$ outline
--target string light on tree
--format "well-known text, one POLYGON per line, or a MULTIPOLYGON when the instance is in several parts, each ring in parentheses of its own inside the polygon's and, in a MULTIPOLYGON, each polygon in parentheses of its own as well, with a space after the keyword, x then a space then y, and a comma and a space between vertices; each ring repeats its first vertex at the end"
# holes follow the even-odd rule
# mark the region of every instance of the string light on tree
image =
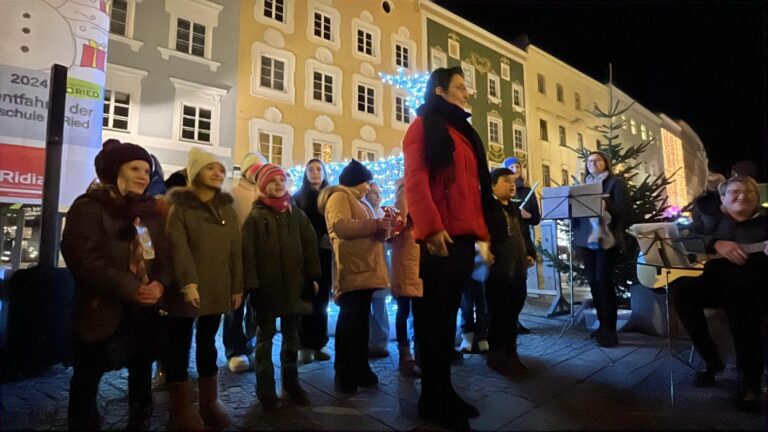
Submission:
POLYGON ((406 103, 414 115, 416 109, 424 103, 424 95, 426 91, 426 86, 430 73, 417 73, 410 75, 406 75, 406 70, 402 68, 397 68, 397 75, 392 75, 384 73, 379 73, 383 82, 398 88, 404 89, 408 94, 406 99, 406 103))

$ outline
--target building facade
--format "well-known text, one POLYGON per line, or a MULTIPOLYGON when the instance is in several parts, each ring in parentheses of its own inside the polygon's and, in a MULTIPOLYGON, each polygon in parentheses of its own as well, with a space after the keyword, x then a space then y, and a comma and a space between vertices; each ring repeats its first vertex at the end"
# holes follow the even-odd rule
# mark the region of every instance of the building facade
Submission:
POLYGON ((405 102, 408 93, 382 83, 380 73, 394 74, 400 69, 406 74, 416 73, 421 63, 418 0, 363 1, 329 0, 243 0, 241 6, 237 104, 235 161, 239 161, 247 152, 259 152, 271 162, 290 167, 317 158, 329 162, 354 158, 364 161, 372 161, 400 153, 402 138, 413 117, 405 102))
POLYGON ((112 0, 110 4, 110 42, 104 100, 103 139, 113 138, 142 145, 160 160, 166 175, 185 166, 189 150, 196 145, 217 155, 230 167, 235 138, 236 78, 238 59, 237 47, 240 9, 239 0, 112 0))
POLYGON ((500 166, 506 156, 516 155, 527 165, 529 150, 526 118, 525 75, 526 52, 465 20, 428 2, 423 3, 422 23, 424 30, 423 50, 427 52, 428 70, 444 67, 460 66, 464 73, 465 83, 469 93, 468 108, 472 115, 470 121, 486 145, 488 161, 491 167, 500 166))

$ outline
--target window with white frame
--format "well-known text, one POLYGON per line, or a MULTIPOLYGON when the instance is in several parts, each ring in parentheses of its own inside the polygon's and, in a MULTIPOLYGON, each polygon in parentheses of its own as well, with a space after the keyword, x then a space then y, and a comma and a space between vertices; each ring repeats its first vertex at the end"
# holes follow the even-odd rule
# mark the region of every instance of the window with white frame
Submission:
POLYGON ((317 140, 312 141, 312 158, 321 160, 323 163, 328 164, 334 162, 334 147, 333 143, 325 142, 317 140))
POLYGON ((409 69, 411 64, 410 51, 410 47, 395 42, 395 65, 402 68, 409 69))
POLYGON ((546 90, 545 79, 544 75, 540 74, 537 74, 537 88, 539 93, 545 95, 546 95, 546 90))
POLYGON ((138 125, 139 113, 141 105, 141 80, 147 76, 148 72, 111 63, 108 63, 106 72, 103 119, 103 128, 128 133, 136 133, 138 125))
POLYGON ((645 124, 641 124, 640 127, 640 133, 641 139, 646 140, 647 138, 647 128, 645 124))
POLYGON ((170 15, 170 26, 168 48, 160 46, 158 48, 163 59, 168 60, 171 55, 195 62, 207 65, 214 73, 222 63, 211 60, 212 54, 212 37, 213 29, 218 26, 219 15, 224 6, 209 0, 165 0, 165 9, 170 15))
POLYGON ((543 186, 546 187, 551 187, 551 182, 550 169, 549 165, 543 164, 542 167, 542 172, 543 186))
MULTIPOLYGON (((328 5, 328 2, 317 0, 301 0, 307 3, 309 22, 307 29, 307 36, 310 41, 328 46, 335 50, 340 49, 340 32, 341 16, 339 10, 328 5)), ((356 36, 353 32, 353 41, 356 36)), ((353 54, 356 48, 353 46, 353 54)))
POLYGON ((359 59, 370 61, 376 63, 380 63, 380 29, 377 27, 358 18, 352 19, 352 28, 354 40, 352 51, 353 56, 359 59))
POLYGON ((564 89, 561 83, 556 83, 556 98, 558 102, 564 103, 564 89))
POLYGON ((286 62, 283 60, 266 54, 262 54, 260 60, 260 87, 266 88, 282 92, 285 92, 285 70, 286 62))
POLYGON ((410 109, 407 103, 407 96, 403 93, 394 93, 394 116, 395 122, 404 125, 410 124, 411 120, 411 116, 410 109))
POLYGON ((577 143, 579 148, 582 148, 584 145, 583 135, 581 133, 577 133, 577 143))
POLYGON ((447 57, 445 52, 435 48, 431 48, 430 52, 430 56, 431 70, 434 70, 439 68, 443 68, 447 66, 447 57))
POLYGON ((522 109, 524 108, 523 88, 521 85, 513 83, 512 86, 512 104, 515 108, 522 109))
POLYGON ((465 62, 461 62, 461 67, 464 73, 465 85, 469 93, 474 93, 476 90, 475 71, 475 67, 465 62))
POLYGON ((255 0, 254 12, 253 13, 255 20, 261 23, 278 28, 287 33, 292 34, 294 31, 294 18, 295 0, 255 0))
POLYGON ((188 20, 182 18, 178 18, 176 28, 176 37, 175 50, 200 57, 205 57, 206 29, 204 25, 188 20))
POLYGON ((493 144, 503 145, 502 136, 502 121, 503 120, 491 117, 488 117, 488 143, 493 144))
POLYGON ((581 100, 580 93, 576 92, 574 94, 574 105, 576 110, 581 110, 581 100))
POLYGON ((515 125, 513 125, 513 138, 514 148, 517 150, 525 151, 525 131, 523 127, 515 125))
POLYGON ((543 141, 549 141, 548 138, 548 125, 546 120, 542 119, 540 119, 540 139, 543 141))
POLYGON ((341 69, 335 66, 322 63, 314 59, 310 59, 306 61, 307 81, 307 89, 305 102, 307 107, 334 114, 342 114, 341 86, 342 74, 341 69))
POLYGON ((501 62, 500 67, 501 78, 505 80, 510 80, 510 68, 509 64, 501 62))
POLYGON ((134 35, 134 28, 136 4, 144 0, 114 0, 108 3, 109 7, 110 25, 110 32, 109 36, 110 40, 125 43, 129 45, 132 51, 137 52, 144 44, 144 42, 133 39, 134 35))
POLYGON ((228 91, 171 77, 170 80, 175 88, 174 119, 172 139, 180 141, 219 146, 219 126, 221 110, 221 99, 228 91))
POLYGON ((383 125, 382 105, 383 85, 381 81, 369 78, 359 74, 353 74, 352 79, 352 88, 353 100, 352 117, 359 120, 370 122, 380 125, 383 125))
POLYGON ((259 151, 268 161, 270 163, 277 165, 282 165, 283 161, 284 136, 280 134, 266 131, 260 131, 258 137, 258 147, 259 151))
POLYGON ((212 120, 212 110, 207 108, 188 104, 183 104, 182 111, 181 134, 181 139, 183 140, 209 144, 211 142, 212 120))
POLYGON ((314 36, 329 41, 333 41, 332 24, 332 17, 321 12, 316 10, 313 14, 313 32, 314 36))
POLYGON ((285 8, 286 10, 285 0, 263 0, 264 3, 262 11, 263 11, 263 16, 281 23, 285 23, 286 19, 285 8))
POLYGON ((630 131, 632 135, 636 135, 637 133, 637 124, 635 119, 631 117, 630 122, 630 131))
POLYGON ((122 36, 127 36, 129 16, 129 0, 113 0, 110 6, 110 33, 116 34, 122 36))
POLYGON ((501 102, 500 93, 500 80, 498 76, 493 74, 488 73, 488 97, 491 102, 498 104, 501 102))
POLYGON ((129 93, 122 92, 105 88, 104 91, 104 101, 103 128, 122 131, 129 131, 129 122, 130 106, 131 102, 129 93))
POLYGON ((364 148, 358 148, 357 153, 357 159, 362 162, 372 162, 376 161, 377 155, 376 151, 364 148))
POLYGON ((449 39, 448 42, 448 52, 449 56, 453 58, 458 59, 460 58, 460 46, 459 41, 453 39, 449 39))
POLYGON ((293 103, 295 90, 294 80, 295 66, 295 55, 288 51, 276 48, 260 42, 255 42, 251 47, 252 70, 251 81, 251 94, 282 102, 293 103))
POLYGON ((265 116, 269 119, 259 118, 251 118, 249 121, 249 151, 261 153, 269 162, 288 167, 293 165, 294 130, 292 126, 288 124, 282 123, 282 114, 274 107, 270 107, 265 110, 265 116))
POLYGON ((570 177, 569 172, 567 168, 562 168, 561 171, 561 180, 562 178, 561 186, 565 186, 569 185, 570 181, 570 177))
POLYGON ((559 138, 559 145, 564 147, 567 145, 566 138, 566 130, 564 126, 558 126, 559 138))

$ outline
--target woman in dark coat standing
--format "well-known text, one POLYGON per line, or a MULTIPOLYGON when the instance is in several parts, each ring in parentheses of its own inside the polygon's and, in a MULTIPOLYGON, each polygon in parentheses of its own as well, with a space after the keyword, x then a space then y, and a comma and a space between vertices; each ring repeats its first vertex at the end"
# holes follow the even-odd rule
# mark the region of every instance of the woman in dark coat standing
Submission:
POLYGON ((299 360, 305 363, 311 362, 312 360, 325 361, 331 358, 330 352, 326 345, 329 339, 327 334, 328 320, 328 308, 331 288, 332 248, 324 215, 318 210, 318 198, 321 190, 328 186, 326 169, 324 164, 318 159, 311 159, 307 162, 300 189, 293 196, 294 202, 308 217, 315 231, 318 242, 318 251, 321 269, 321 275, 318 281, 319 289, 312 301, 312 313, 302 317, 300 332, 301 348, 299 354, 299 360))
POLYGON ((449 69, 439 68, 432 72, 427 84, 426 101, 417 111, 418 116, 410 126, 404 139, 405 169, 405 193, 413 223, 413 238, 421 244, 420 261, 420 275, 423 281, 423 297, 413 299, 414 326, 418 353, 422 366, 422 387, 418 409, 421 417, 453 429, 468 429, 468 419, 478 417, 479 410, 458 396, 451 383, 450 362, 454 344, 457 311, 459 306, 462 287, 469 281, 474 265, 475 241, 488 241, 489 235, 485 218, 493 204, 490 177, 483 142, 467 120, 470 115, 463 108, 467 103, 468 95, 461 68, 455 67, 449 69))
POLYGON ((96 430, 101 426, 96 400, 99 382, 105 371, 128 366, 129 416, 127 430, 148 430, 153 407, 151 381, 152 364, 156 356, 152 341, 158 336, 161 319, 156 305, 171 282, 172 270, 164 233, 164 217, 154 198, 146 194, 152 161, 149 153, 138 145, 108 140, 94 162, 100 182, 76 199, 68 211, 61 244, 62 254, 76 282, 73 316, 75 335, 73 374, 70 385, 68 423, 69 429, 96 430))
POLYGON ((601 151, 593 151, 588 156, 586 162, 586 175, 585 183, 602 183, 603 199, 603 216, 599 218, 582 218, 573 220, 573 243, 580 251, 583 258, 593 300, 600 324, 593 336, 601 347, 612 347, 619 344, 616 329, 618 303, 614 278, 615 270, 620 254, 623 233, 631 220, 632 206, 627 186, 623 180, 613 175, 609 158, 601 151))

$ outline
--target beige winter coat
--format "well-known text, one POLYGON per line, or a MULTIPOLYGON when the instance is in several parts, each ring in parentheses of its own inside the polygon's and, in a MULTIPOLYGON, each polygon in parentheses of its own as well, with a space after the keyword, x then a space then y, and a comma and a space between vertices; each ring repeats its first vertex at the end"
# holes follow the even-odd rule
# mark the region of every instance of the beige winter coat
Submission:
POLYGON ((242 177, 236 186, 232 190, 232 195, 234 199, 234 208, 237 215, 238 227, 242 227, 243 223, 250 213, 258 195, 258 191, 257 186, 251 183, 246 178, 242 177))
POLYGON ((386 288, 389 284, 384 254, 383 239, 380 222, 376 221, 368 206, 361 202, 358 192, 343 186, 334 186, 322 189, 318 201, 318 207, 325 216, 329 234, 332 242, 334 255, 333 288, 336 299, 345 293, 356 290, 386 288))
POLYGON ((408 214, 404 192, 396 199, 395 206, 400 212, 401 216, 406 223, 406 228, 397 236, 393 240, 391 262, 391 287, 393 295, 397 297, 423 297, 423 283, 419 276, 420 254, 420 249, 413 237, 413 233, 412 224, 408 223, 408 214))

